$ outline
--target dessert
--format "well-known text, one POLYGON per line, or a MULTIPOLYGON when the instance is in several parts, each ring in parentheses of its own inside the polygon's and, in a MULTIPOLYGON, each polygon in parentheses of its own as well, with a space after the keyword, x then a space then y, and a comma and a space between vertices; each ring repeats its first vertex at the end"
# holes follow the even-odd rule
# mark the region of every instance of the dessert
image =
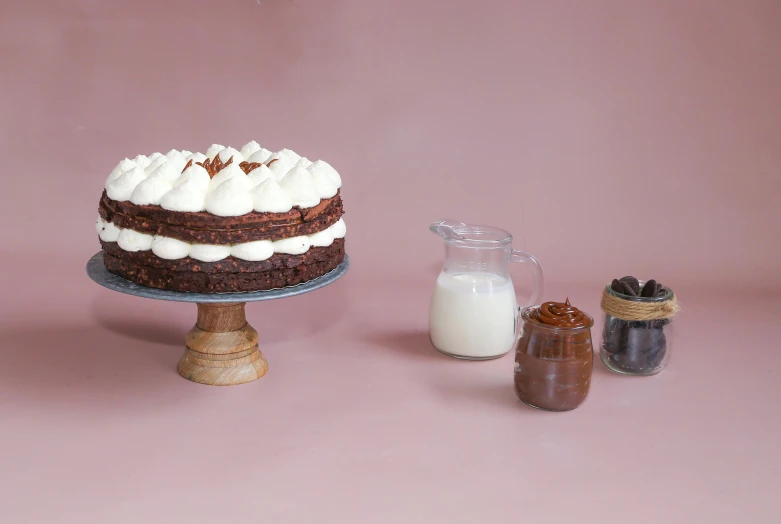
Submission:
POLYGON ((313 162, 288 149, 273 153, 252 140, 239 150, 214 144, 204 154, 178 150, 121 160, 108 176, 100 203, 96 226, 108 271, 144 286, 177 291, 211 293, 265 290, 299 284, 326 274, 336 268, 343 260, 346 227, 342 218, 341 179, 337 171, 323 160, 313 162))
POLYGON ((658 373, 664 366, 668 352, 668 335, 665 331, 669 329, 673 316, 677 310, 677 303, 671 290, 652 279, 644 283, 632 276, 627 276, 620 279, 614 279, 603 293, 602 306, 605 314, 600 355, 603 362, 610 369, 621 373, 639 375, 652 375, 658 373))
POLYGON ((514 377, 516 394, 525 403, 533 407, 553 411, 565 411, 574 409, 584 401, 589 391, 593 364, 593 351, 590 329, 593 324, 593 319, 572 305, 568 299, 563 303, 547 302, 538 307, 527 308, 522 311, 522 334, 517 344, 514 377))

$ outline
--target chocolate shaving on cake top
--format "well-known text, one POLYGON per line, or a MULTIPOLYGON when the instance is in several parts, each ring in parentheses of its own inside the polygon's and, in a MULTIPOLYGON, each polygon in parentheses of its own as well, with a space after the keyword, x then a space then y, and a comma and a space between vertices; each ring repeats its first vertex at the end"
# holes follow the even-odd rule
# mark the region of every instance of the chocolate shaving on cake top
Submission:
MULTIPOLYGON (((223 169, 233 162, 233 156, 230 157, 228 161, 223 163, 218 154, 213 160, 208 159, 208 158, 201 162, 196 162, 194 163, 204 168, 212 179, 223 169)), ((239 166, 245 174, 249 174, 250 172, 264 164, 259 162, 254 162, 242 161, 239 166)), ((184 167, 182 171, 183 172, 193 165, 193 161, 191 158, 184 167)), ((279 159, 274 158, 264 165, 268 167, 274 162, 279 159)))
POLYGON ((231 156, 227 162, 223 163, 219 156, 220 155, 216 155, 213 160, 206 159, 202 162, 196 162, 196 164, 200 165, 206 170, 210 177, 210 178, 214 178, 217 174, 221 170, 233 162, 233 156, 231 156))
POLYGON ((260 167, 260 166, 265 164, 263 164, 259 162, 252 162, 244 161, 239 164, 239 167, 246 173, 244 174, 248 174, 253 170, 260 167))

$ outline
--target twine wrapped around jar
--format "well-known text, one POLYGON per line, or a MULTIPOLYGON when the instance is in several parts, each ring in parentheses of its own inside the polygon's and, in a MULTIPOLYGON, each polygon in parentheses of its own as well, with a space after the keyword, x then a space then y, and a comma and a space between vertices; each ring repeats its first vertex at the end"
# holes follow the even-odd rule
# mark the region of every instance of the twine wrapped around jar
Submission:
POLYGON ((662 319, 671 319, 680 309, 677 299, 674 294, 668 300, 650 302, 629 300, 620 298, 610 293, 608 289, 604 289, 601 301, 601 308, 606 314, 619 319, 630 321, 640 321, 662 319))

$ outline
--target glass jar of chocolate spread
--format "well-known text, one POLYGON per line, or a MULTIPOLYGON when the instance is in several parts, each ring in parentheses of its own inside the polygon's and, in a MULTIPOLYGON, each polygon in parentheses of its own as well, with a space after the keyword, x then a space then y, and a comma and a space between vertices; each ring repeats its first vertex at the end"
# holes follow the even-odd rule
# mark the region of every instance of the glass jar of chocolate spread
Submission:
POLYGON ((516 349, 514 378, 516 394, 523 402, 532 407, 552 411, 567 411, 577 407, 586 399, 590 386, 593 363, 593 353, 591 331, 593 318, 571 305, 567 299, 564 303, 547 302, 538 307, 525 308, 522 312, 522 331, 516 349))

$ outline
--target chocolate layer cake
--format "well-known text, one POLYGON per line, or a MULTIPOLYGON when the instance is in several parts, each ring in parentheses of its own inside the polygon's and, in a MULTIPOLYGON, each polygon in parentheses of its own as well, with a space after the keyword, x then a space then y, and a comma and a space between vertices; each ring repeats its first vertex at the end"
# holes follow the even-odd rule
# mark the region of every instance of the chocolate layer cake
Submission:
POLYGON ((96 227, 103 248, 106 267, 110 272, 145 286, 184 292, 239 292, 271 289, 299 284, 323 275, 335 269, 344 258, 344 238, 346 230, 340 193, 341 179, 336 170, 324 161, 312 162, 287 148, 273 154, 252 141, 239 150, 214 144, 204 154, 176 150, 122 160, 109 175, 100 202, 96 227))

